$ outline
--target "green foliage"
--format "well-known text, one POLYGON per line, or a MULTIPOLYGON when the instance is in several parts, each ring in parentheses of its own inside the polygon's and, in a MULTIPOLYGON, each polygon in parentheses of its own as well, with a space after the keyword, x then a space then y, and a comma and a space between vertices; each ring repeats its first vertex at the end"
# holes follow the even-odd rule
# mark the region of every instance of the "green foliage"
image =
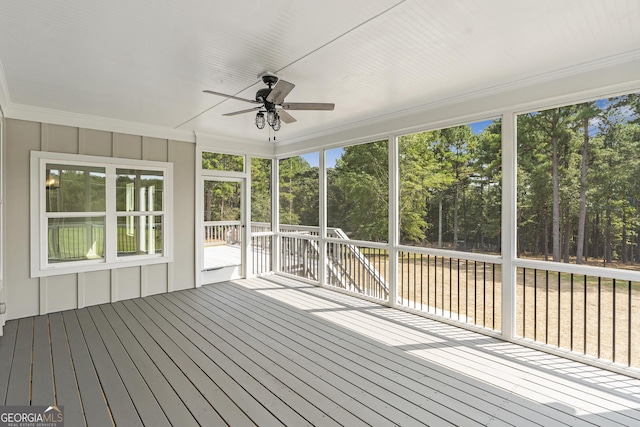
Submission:
POLYGON ((254 222, 271 222, 271 159, 251 158, 251 220, 254 222))
POLYGON ((389 206, 388 143, 384 140, 370 143, 346 147, 343 154, 337 161, 335 169, 328 174, 327 178, 330 197, 328 199, 328 226, 341 228, 355 239, 374 241, 388 241, 388 218, 389 206))
POLYGON ((244 156, 209 152, 202 152, 202 169, 209 170, 227 171, 244 172, 244 156))
POLYGON ((311 167, 308 162, 299 156, 279 160, 279 186, 280 208, 280 224, 286 224, 315 226, 319 226, 319 172, 317 167, 311 167))

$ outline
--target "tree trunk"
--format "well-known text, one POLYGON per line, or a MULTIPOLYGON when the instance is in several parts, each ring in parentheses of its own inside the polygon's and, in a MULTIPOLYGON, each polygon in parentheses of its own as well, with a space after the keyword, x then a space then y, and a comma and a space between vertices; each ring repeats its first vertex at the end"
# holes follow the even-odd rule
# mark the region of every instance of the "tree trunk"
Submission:
MULTIPOLYGON (((606 215, 605 243, 604 248, 605 252, 604 261, 606 265, 607 261, 609 264, 612 260, 612 246, 611 231, 612 223, 611 212, 608 206, 607 208, 606 215)), ((608 200, 607 204, 611 203, 608 200)))
POLYGON ((622 217, 622 262, 626 264, 628 260, 627 247, 627 237, 626 216, 623 210, 622 217))
POLYGON ((453 248, 457 250, 458 240, 458 208, 459 210, 458 204, 459 206, 458 199, 458 186, 459 186, 458 182, 456 182, 454 194, 454 213, 453 236, 453 248))
POLYGON ((548 221, 547 217, 545 214, 544 227, 544 260, 548 262, 549 256, 549 252, 548 247, 549 249, 549 238, 548 221))
POLYGON ((205 221, 211 221, 211 214, 212 194, 212 190, 208 185, 207 187, 205 197, 205 210, 204 214, 205 218, 205 221))
POLYGON ((569 263, 570 259, 570 250, 571 230, 571 226, 570 215, 567 211, 565 222, 564 239, 564 254, 563 263, 569 263))
POLYGON ((589 119, 584 117, 583 121, 584 133, 582 151, 581 173, 580 184, 580 202, 579 215, 578 230, 576 254, 576 264, 582 264, 583 253, 585 241, 586 221, 586 202, 587 170, 587 161, 588 153, 589 135, 588 131, 589 119))

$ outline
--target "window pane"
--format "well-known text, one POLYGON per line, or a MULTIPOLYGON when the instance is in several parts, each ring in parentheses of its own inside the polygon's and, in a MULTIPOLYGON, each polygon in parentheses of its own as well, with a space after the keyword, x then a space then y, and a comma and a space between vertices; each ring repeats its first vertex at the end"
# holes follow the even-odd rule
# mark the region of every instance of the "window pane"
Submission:
POLYGON ((93 259, 104 259, 104 217, 79 217, 75 218, 48 218, 48 263, 56 263, 93 259))
POLYGON ((244 156, 219 153, 203 152, 202 155, 202 169, 209 170, 227 171, 244 172, 244 156))
POLYGON ((119 216, 117 219, 117 253, 118 257, 135 255, 154 254, 161 254, 163 251, 162 229, 163 225, 163 216, 159 215, 143 215, 141 216, 119 216))
POLYGON ((317 234, 319 222, 319 153, 313 153, 279 160, 280 225, 280 231, 299 231, 317 234), (287 225, 294 225, 288 228, 287 225))
POLYGON ((163 172, 159 171, 155 171, 128 169, 116 169, 116 203, 117 211, 122 212, 128 212, 163 211, 163 191, 164 181, 163 172))
POLYGON ((418 133, 399 137, 400 226, 399 235, 400 244, 486 253, 499 253, 501 240, 501 121, 497 119, 449 128, 418 133))
POLYGON ((46 164, 46 212, 105 212, 105 168, 96 167, 46 164))
POLYGON ((263 231, 271 231, 271 225, 271 161, 270 159, 252 158, 251 161, 251 211, 252 231, 256 232, 263 231))
POLYGON ((380 242, 386 242, 388 237, 389 182, 388 140, 383 140, 374 142, 334 149, 326 151, 327 193, 327 232, 330 237, 343 237, 343 233, 353 239, 380 242))
POLYGON ((215 221, 241 221, 242 215, 241 207, 242 193, 242 186, 240 182, 230 181, 216 181, 208 180, 204 182, 204 222, 215 221))
POLYGON ((637 270, 640 257, 640 187, 637 182, 640 174, 640 93, 620 96, 524 114, 517 117, 518 169, 517 231, 518 257, 637 270))

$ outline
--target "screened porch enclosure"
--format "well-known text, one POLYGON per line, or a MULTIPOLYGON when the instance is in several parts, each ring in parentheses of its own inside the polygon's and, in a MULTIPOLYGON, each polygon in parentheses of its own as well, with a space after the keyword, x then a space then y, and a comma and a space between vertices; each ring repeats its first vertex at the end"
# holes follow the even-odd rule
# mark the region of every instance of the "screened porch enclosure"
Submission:
POLYGON ((269 170, 252 167, 252 204, 251 218, 272 218, 272 222, 253 222, 251 273, 258 275, 275 272, 294 276, 319 285, 351 293, 389 306, 404 309, 635 376, 640 375, 640 277, 636 245, 639 234, 640 196, 633 177, 640 173, 640 113, 636 93, 549 109, 501 116, 467 124, 405 134, 391 134, 386 138, 276 159, 269 170))

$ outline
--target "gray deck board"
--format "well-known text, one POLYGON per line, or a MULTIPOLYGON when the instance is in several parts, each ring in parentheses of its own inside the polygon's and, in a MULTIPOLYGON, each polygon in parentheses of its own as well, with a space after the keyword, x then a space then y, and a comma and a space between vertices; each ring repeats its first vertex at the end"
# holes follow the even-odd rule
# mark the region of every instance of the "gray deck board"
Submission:
POLYGON ((3 331, 4 335, 0 340, 0 405, 4 406, 5 405, 14 353, 18 322, 16 321, 11 321, 6 324, 3 331))
POLYGON ((113 420, 105 399, 102 388, 93 364, 75 311, 68 311, 63 313, 63 317, 66 328, 68 341, 78 385, 78 390, 83 406, 86 421, 88 426, 113 426, 113 420))
POLYGON ((100 379, 105 398, 108 402, 111 414, 116 424, 134 427, 143 425, 141 421, 131 398, 128 393, 120 376, 106 347, 101 339, 97 329, 86 308, 77 311, 78 320, 83 332, 87 346, 97 373, 100 379))
POLYGON ((206 367, 209 363, 205 360, 200 360, 200 367, 187 353, 190 342, 182 342, 183 346, 174 342, 168 334, 171 328, 170 324, 162 323, 162 327, 158 327, 149 316, 132 301, 126 301, 122 303, 141 325, 166 353, 169 357, 179 365, 182 371, 208 402, 215 402, 219 405, 218 414, 228 425, 249 425, 253 423, 208 375, 206 367))
MULTIPOLYGON (((407 423, 413 422, 409 417, 420 423, 423 420, 440 418, 443 422, 448 421, 458 425, 487 424, 491 416, 467 405, 465 415, 461 414, 454 409, 461 402, 457 401, 443 401, 437 390, 438 386, 430 387, 397 374, 390 365, 394 364, 390 360, 387 365, 374 363, 357 352, 350 345, 337 350, 331 338, 317 333, 317 327, 305 328, 289 315, 277 316, 268 313, 263 306, 260 318, 255 315, 255 308, 245 300, 237 304, 218 293, 219 298, 225 298, 216 309, 224 311, 224 305, 236 312, 238 316, 248 317, 245 323, 267 339, 277 339, 271 330, 260 322, 273 322, 279 327, 278 334, 285 334, 289 339, 288 345, 303 358, 350 382, 364 392, 364 399, 373 401, 376 396, 384 396, 385 407, 378 407, 391 420, 403 419, 407 423)), ((206 299, 210 303, 215 304, 214 300, 206 299)), ((210 288, 206 292, 216 292, 210 288)))
POLYGON ((0 404, 55 404, 64 407, 66 424, 74 426, 205 426, 360 425, 384 426, 388 425, 589 426, 640 425, 640 380, 571 361, 322 288, 311 286, 289 277, 273 276, 222 283, 183 291, 7 322, 0 340, 0 404))
POLYGON ((99 307, 90 307, 88 310, 97 328, 119 374, 128 392, 131 397, 141 419, 143 424, 161 427, 171 425, 158 402, 133 361, 129 356, 126 350, 107 321, 99 307))
MULTIPOLYGON (((230 355, 246 374, 242 375, 244 384, 251 386, 251 390, 260 393, 260 399, 266 403, 267 408, 277 413, 283 423, 287 425, 305 424, 310 423, 318 425, 336 425, 335 421, 317 408, 308 400, 299 395, 292 387, 287 386, 282 377, 273 372, 273 361, 266 361, 257 351, 242 346, 242 338, 232 338, 223 330, 208 323, 208 319, 196 311, 186 308, 188 313, 203 326, 196 326, 199 331, 210 334, 214 331, 217 338, 213 344, 226 354, 230 355), (254 385, 262 383, 259 388, 254 385), (255 363, 262 360, 266 363, 255 363)), ((173 314, 181 314, 173 309, 173 314)), ((186 307, 176 302, 178 306, 186 307)))
POLYGON ((30 405, 31 391, 30 379, 31 375, 32 347, 34 318, 26 318, 18 320, 18 327, 16 340, 6 400, 6 405, 30 405))
POLYGON ((114 314, 119 316, 136 338, 149 357, 162 373, 185 404, 195 420, 201 425, 206 425, 209 423, 216 425, 221 425, 225 423, 216 411, 202 395, 181 369, 178 361, 174 361, 165 353, 163 349, 145 330, 120 302, 109 306, 105 306, 105 312, 110 320, 114 314), (107 311, 113 311, 110 317, 107 311))
MULTIPOLYGON (((534 411, 525 405, 514 402, 510 410, 499 410, 500 414, 497 414, 498 406, 491 410, 495 403, 508 400, 513 397, 511 393, 500 389, 486 387, 485 382, 477 381, 443 368, 439 365, 430 364, 414 357, 406 357, 405 353, 392 348, 385 348, 361 339, 356 335, 324 323, 311 321, 308 317, 297 313, 283 304, 266 303, 261 299, 255 299, 251 293, 243 293, 241 287, 234 290, 237 295, 235 299, 248 303, 253 300, 274 315, 276 320, 287 315, 295 317, 288 324, 307 325, 308 334, 321 334, 327 339, 338 342, 349 342, 349 349, 365 360, 384 366, 393 366, 394 371, 405 376, 406 379, 418 380, 435 388, 441 393, 447 393, 453 400, 448 400, 449 407, 455 408, 464 402, 465 412, 469 412, 468 407, 474 407, 489 411, 494 423, 501 419, 506 422, 517 422, 521 425, 527 421, 521 418, 526 415, 541 422, 544 415, 548 416, 545 423, 561 420, 570 424, 576 417, 565 415, 552 408, 543 408, 534 411), (469 394, 468 389, 478 390, 477 394, 469 394)), ((388 310, 374 304, 364 306, 365 310, 358 309, 352 314, 348 314, 343 310, 335 310, 331 315, 333 319, 339 316, 351 316, 351 325, 365 325, 371 323, 376 325, 375 335, 383 337, 384 332, 366 312, 388 310)), ((305 306, 310 310, 326 310, 327 302, 317 299, 310 303, 303 293, 298 292, 295 298, 285 300, 300 306, 305 306)), ((408 389, 420 390, 423 386, 404 382, 408 389)), ((486 337, 478 337, 489 342, 493 339, 486 337)), ((515 384, 507 383, 507 388, 516 386, 515 384)), ((233 297, 226 292, 222 297, 233 297)), ((409 342, 417 342, 418 338, 414 338, 409 342)), ((213 288, 208 288, 206 292, 212 292, 213 288)), ((396 339, 392 335, 386 339, 396 339)), ((423 336, 418 339, 424 341, 423 336)))
POLYGON ((165 377, 158 366, 157 367, 153 361, 138 341, 135 336, 127 327, 110 305, 100 307, 111 326, 117 335, 144 379, 152 391, 157 401, 163 409, 171 424, 175 426, 198 426, 197 422, 187 408, 180 396, 174 389, 171 384, 165 377))
POLYGON ((238 408, 242 408, 253 423, 268 426, 279 426, 283 425, 268 408, 275 408, 282 403, 271 397, 262 392, 271 393, 261 383, 251 377, 231 359, 231 355, 223 353, 212 344, 218 341, 215 337, 203 338, 208 335, 205 331, 204 336, 197 333, 198 325, 194 325, 188 315, 177 317, 152 298, 136 302, 142 310, 154 319, 158 324, 203 370, 207 375, 224 389, 228 396, 238 408), (258 395, 260 400, 255 399, 253 395, 258 395))
POLYGON ((86 421, 82 405, 78 391, 78 386, 68 343, 62 315, 61 313, 53 313, 48 316, 49 322, 52 360, 52 364, 54 368, 54 381, 56 393, 56 405, 64 407, 64 412, 65 422, 73 426, 86 426, 86 421))
MULTIPOLYGON (((350 411, 355 401, 346 394, 335 388, 330 388, 315 374, 307 370, 301 369, 298 365, 291 363, 281 354, 274 351, 269 347, 246 342, 248 336, 228 322, 224 322, 219 319, 215 321, 195 311, 187 304, 181 304, 178 300, 158 297, 151 300, 150 304, 161 304, 170 311, 173 318, 183 317, 189 315, 198 323, 192 326, 203 334, 210 335, 207 331, 214 331, 217 338, 208 345, 218 347, 217 352, 245 355, 234 359, 236 363, 240 363, 240 367, 258 378, 263 378, 264 374, 251 365, 256 364, 266 370, 281 383, 315 405, 321 410, 344 423, 355 426, 363 423, 359 418, 354 416, 342 406, 329 399, 337 394, 342 394, 350 411), (322 393, 309 386, 310 382, 316 384, 322 393)), ((245 388, 250 386, 253 394, 256 390, 251 384, 257 380, 250 376, 246 376, 243 382, 245 388)), ((272 399, 266 400, 262 392, 258 397, 260 401, 269 403, 266 407, 273 408, 272 399)), ((324 419, 323 423, 327 424, 331 421, 324 419)), ((275 389, 275 385, 269 387, 275 389)), ((293 405, 292 401, 289 406, 293 405)))
MULTIPOLYGON (((296 360, 308 369, 315 371, 328 382, 350 394, 355 400, 368 407, 369 411, 377 412, 376 423, 381 424, 392 422, 399 422, 405 425, 421 425, 418 421, 390 404, 395 398, 385 388, 377 386, 363 378, 358 378, 331 362, 335 361, 336 357, 330 358, 331 369, 327 369, 323 356, 315 357, 313 350, 301 349, 283 335, 275 339, 267 331, 245 317, 241 326, 237 321, 233 322, 243 335, 250 336, 257 342, 265 346, 279 350, 281 360, 291 363, 296 360), (263 336, 268 345, 257 336, 263 336)), ((198 303, 194 300, 189 301, 181 295, 179 299, 185 301, 191 309, 211 315, 214 314, 203 306, 198 307, 198 303)), ((210 303, 206 296, 200 295, 210 308, 210 303)), ((235 320, 228 313, 224 313, 231 321, 235 320)), ((244 312, 238 314, 245 316, 244 312)))
POLYGON ((50 343, 49 320, 48 316, 39 316, 34 319, 33 353, 32 370, 32 390, 31 405, 52 405, 55 401, 51 349, 50 343))

